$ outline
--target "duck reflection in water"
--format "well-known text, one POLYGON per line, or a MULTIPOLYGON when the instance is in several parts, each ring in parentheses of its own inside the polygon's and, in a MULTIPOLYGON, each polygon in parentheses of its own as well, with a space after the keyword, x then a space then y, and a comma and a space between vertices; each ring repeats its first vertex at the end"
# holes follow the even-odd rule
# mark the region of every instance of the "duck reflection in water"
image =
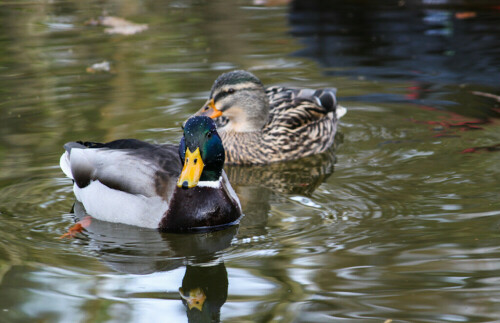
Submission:
POLYGON ((311 196, 316 189, 334 172, 334 166, 336 159, 334 152, 336 146, 342 142, 342 133, 337 133, 333 147, 324 153, 312 156, 305 157, 298 160, 262 165, 247 166, 241 165, 225 165, 224 168, 229 179, 240 200, 244 216, 240 222, 239 238, 265 235, 268 215, 274 200, 279 197, 274 193, 287 194, 297 194, 307 196, 311 196))
MULTIPOLYGON (((147 275, 157 272, 167 272, 185 266, 186 270, 178 291, 180 301, 185 305, 186 313, 189 322, 220 322, 220 309, 226 301, 228 292, 228 280, 226 268, 223 259, 224 250, 231 246, 233 239, 238 232, 238 226, 231 226, 219 231, 187 234, 161 233, 155 230, 151 230, 93 219, 90 225, 86 229, 83 241, 87 240, 88 246, 99 254, 99 260, 114 270, 123 273, 138 275, 147 275)), ((77 222, 87 216, 82 204, 77 201, 72 208, 77 222)), ((165 279, 171 277, 166 273, 165 279)))
MULTIPOLYGON (((261 166, 248 166, 226 165, 225 170, 240 200, 245 215, 239 224, 219 231, 196 234, 169 234, 127 225, 94 219, 86 229, 89 247, 97 252, 101 261, 114 270, 130 274, 145 275, 157 272, 167 272, 186 265, 186 271, 179 290, 179 298, 185 307, 189 322, 220 322, 220 311, 227 298, 228 282, 227 272, 222 258, 224 250, 228 248, 237 234, 239 239, 267 234, 267 220, 272 201, 277 196, 273 193, 311 195, 317 187, 327 179, 334 171, 335 156, 334 149, 342 140, 341 132, 337 134, 334 146, 327 152, 293 161, 275 163, 261 166)), ((77 221, 82 220, 87 215, 82 204, 76 201, 73 210, 77 221)))
POLYGON ((228 285, 227 272, 224 263, 221 262, 216 265, 210 266, 187 266, 185 275, 182 282, 182 287, 178 289, 186 309, 189 322, 220 322, 220 310, 222 306, 226 301, 227 297, 228 285))

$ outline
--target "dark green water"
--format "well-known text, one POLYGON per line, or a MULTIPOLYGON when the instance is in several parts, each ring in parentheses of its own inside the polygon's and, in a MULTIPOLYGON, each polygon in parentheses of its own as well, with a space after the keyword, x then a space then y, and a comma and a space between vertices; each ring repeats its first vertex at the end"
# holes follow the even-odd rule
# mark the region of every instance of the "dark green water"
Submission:
MULTIPOLYGON (((261 6, 248 1, 55 1, 0 1, 0 322, 198 322, 220 317, 223 322, 385 322, 480 322, 500 320, 500 102, 492 95, 500 95, 500 7, 492 1, 348 1, 326 2, 294 1, 290 6, 261 6), (227 171, 247 214, 238 227, 210 234, 188 235, 161 234, 122 225, 94 222, 87 232, 72 241, 57 239, 74 223, 72 182, 63 176, 58 165, 64 142, 75 140, 107 141, 120 138, 136 138, 152 142, 178 143, 181 123, 203 104, 217 75, 235 68, 251 69, 266 84, 283 84, 301 87, 338 87, 338 100, 349 109, 342 121, 334 155, 263 167, 227 167, 227 171), (103 27, 84 24, 104 12, 150 26, 146 31, 131 36, 106 34, 103 27), (207 297, 201 311, 184 304, 178 290, 203 290, 207 297), (105 61, 110 62, 110 72, 87 73, 88 66, 105 61)), ((82 214, 81 206, 75 205, 76 215, 82 214)))

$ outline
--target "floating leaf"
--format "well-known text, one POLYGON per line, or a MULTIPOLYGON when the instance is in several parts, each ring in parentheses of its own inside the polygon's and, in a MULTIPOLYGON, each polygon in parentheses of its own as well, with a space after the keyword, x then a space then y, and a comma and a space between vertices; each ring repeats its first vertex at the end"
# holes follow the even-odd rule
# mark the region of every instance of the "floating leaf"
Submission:
POLYGON ((477 14, 474 12, 459 12, 455 13, 455 18, 458 19, 462 20, 465 19, 470 19, 476 17, 477 14))

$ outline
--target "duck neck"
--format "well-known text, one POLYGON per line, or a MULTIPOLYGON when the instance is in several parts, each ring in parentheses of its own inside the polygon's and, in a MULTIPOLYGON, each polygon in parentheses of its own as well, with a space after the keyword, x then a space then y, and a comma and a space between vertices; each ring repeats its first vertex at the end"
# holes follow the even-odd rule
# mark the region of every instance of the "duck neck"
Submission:
POLYGON ((222 173, 222 169, 209 169, 205 168, 200 178, 200 182, 219 182, 222 173))
POLYGON ((241 133, 261 131, 267 122, 269 115, 269 104, 268 99, 263 89, 256 89, 244 91, 235 95, 230 103, 230 108, 227 108, 223 113, 225 117, 230 120, 222 127, 228 130, 241 133))
POLYGON ((245 133, 246 132, 260 131, 264 127, 268 120, 269 114, 269 104, 268 99, 263 89, 261 89, 258 94, 248 99, 246 103, 246 110, 245 108, 246 119, 245 121, 247 125, 245 133))

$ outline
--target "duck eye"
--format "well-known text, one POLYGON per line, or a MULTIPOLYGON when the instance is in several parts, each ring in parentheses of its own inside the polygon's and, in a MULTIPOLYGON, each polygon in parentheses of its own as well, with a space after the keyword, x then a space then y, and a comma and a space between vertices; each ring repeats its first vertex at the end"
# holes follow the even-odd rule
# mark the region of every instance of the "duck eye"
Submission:
POLYGON ((207 111, 209 108, 209 106, 205 106, 204 109, 204 111, 207 111))
POLYGON ((235 92, 234 88, 229 88, 227 92, 230 94, 234 93, 235 92))
POLYGON ((212 133, 210 132, 207 133, 207 138, 209 138, 210 139, 212 135, 212 133))

